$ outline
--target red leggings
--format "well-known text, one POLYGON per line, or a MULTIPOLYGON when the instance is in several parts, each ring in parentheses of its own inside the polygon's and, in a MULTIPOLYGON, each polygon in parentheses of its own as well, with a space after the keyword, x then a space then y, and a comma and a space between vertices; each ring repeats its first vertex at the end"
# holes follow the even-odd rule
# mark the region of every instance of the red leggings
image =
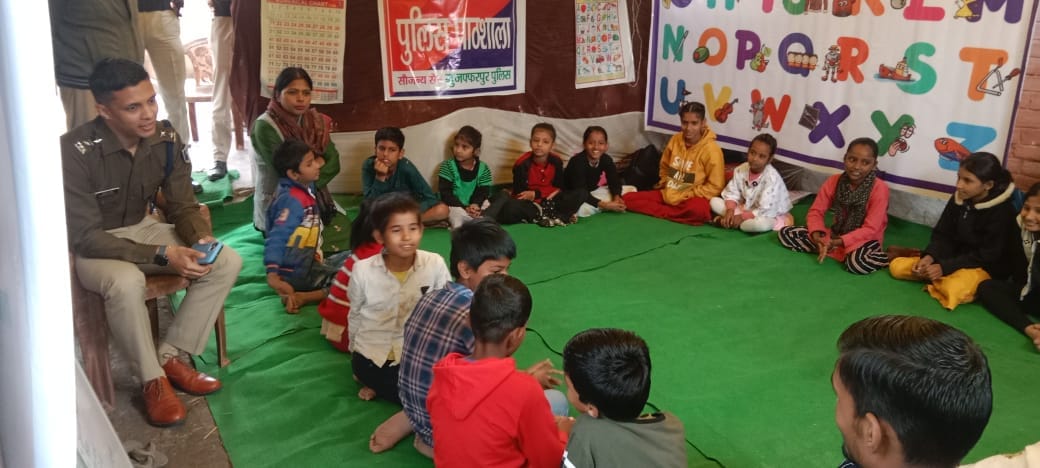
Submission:
POLYGON ((680 223, 691 225, 700 225, 711 220, 712 215, 709 202, 706 198, 694 197, 674 206, 664 203, 660 190, 649 190, 624 194, 623 199, 629 211, 635 212, 680 223))

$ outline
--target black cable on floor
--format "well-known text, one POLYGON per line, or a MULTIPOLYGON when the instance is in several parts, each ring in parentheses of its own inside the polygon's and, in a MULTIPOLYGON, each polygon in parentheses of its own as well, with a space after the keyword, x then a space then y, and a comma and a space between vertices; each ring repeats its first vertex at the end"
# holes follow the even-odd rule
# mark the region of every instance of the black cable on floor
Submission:
POLYGON ((581 270, 572 271, 563 273, 556 276, 535 281, 529 282, 525 282, 526 286, 531 286, 545 283, 575 274, 596 271, 623 261, 643 255, 670 246, 675 246, 684 240, 690 238, 695 238, 714 237, 714 235, 709 233, 700 233, 698 234, 691 234, 683 236, 675 240, 629 255, 617 258, 606 263, 581 270))
MULTIPOLYGON (((726 466, 719 460, 707 454, 696 445, 687 437, 684 439, 686 443, 699 453, 703 458, 712 462, 722 468, 726 466)), ((551 346, 549 344, 543 335, 535 329, 526 326, 526 331, 535 335, 539 338, 545 348, 549 350, 552 353, 562 358, 562 352, 558 351, 551 346)), ((660 413, 661 409, 657 406, 648 400, 645 404, 650 407, 656 412, 660 413)))

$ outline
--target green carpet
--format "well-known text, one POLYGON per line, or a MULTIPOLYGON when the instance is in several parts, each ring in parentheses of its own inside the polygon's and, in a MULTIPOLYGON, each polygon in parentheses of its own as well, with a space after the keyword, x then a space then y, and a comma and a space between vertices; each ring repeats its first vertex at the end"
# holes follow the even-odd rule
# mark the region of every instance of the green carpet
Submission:
MULTIPOLYGON (((731 467, 834 467, 840 460, 840 436, 834 424, 834 396, 830 385, 837 335, 852 322, 871 315, 894 313, 929 316, 957 326, 983 344, 993 371, 995 406, 990 424, 968 461, 995 453, 1016 451, 1040 438, 1040 410, 1036 410, 1036 389, 1040 387, 1040 357, 1026 339, 973 304, 947 313, 915 283, 895 281, 885 271, 864 277, 847 274, 836 261, 817 264, 814 256, 784 250, 773 235, 752 236, 710 227, 689 227, 634 214, 606 213, 563 228, 545 229, 530 225, 508 226, 518 245, 518 257, 510 271, 530 286, 536 303, 529 326, 534 330, 516 356, 522 367, 548 356, 560 367, 560 360, 538 339, 541 334, 552 349, 559 351, 570 336, 586 328, 608 326, 634 330, 649 342, 654 365, 650 402, 681 417, 690 441, 690 467, 713 466, 697 449, 731 467)), ((218 370, 212 343, 197 365, 223 379, 225 388, 208 401, 233 464, 238 467, 313 466, 432 466, 412 449, 409 439, 385 454, 373 455, 366 448, 371 431, 398 408, 388 403, 358 401, 348 356, 332 349, 319 334, 320 319, 313 305, 296 316, 287 315, 266 285, 261 261, 262 241, 250 224, 251 202, 214 207, 213 218, 217 235, 248 260, 226 306, 231 366, 218 370)), ((886 243, 917 247, 927 242, 928 228, 892 219, 886 243)), ((444 230, 426 230, 422 248, 448 256, 450 234, 444 230)), ((796 218, 802 220, 808 203, 796 206, 796 218)))
POLYGON ((240 177, 238 170, 229 170, 227 176, 215 181, 209 181, 206 171, 197 171, 192 173, 192 179, 197 182, 201 183, 204 191, 195 195, 199 202, 210 206, 221 205, 233 198, 232 182, 240 177))

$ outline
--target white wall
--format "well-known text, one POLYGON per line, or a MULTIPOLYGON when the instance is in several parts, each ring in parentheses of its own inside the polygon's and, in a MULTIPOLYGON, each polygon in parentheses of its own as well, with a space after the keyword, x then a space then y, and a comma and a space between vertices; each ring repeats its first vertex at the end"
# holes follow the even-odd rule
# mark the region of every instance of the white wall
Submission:
POLYGON ((64 129, 64 115, 55 91, 47 1, 0 1, 0 377, 0 442, 3 459, 0 465, 20 468, 76 466, 74 358, 64 209, 58 140, 64 129))

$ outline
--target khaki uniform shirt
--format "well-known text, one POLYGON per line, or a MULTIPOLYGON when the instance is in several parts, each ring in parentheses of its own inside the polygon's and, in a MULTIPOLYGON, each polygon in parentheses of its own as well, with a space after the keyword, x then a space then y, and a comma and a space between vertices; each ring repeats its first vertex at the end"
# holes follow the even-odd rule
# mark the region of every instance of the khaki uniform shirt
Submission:
POLYGON ((62 160, 68 233, 71 251, 83 257, 116 259, 141 264, 152 263, 158 246, 140 244, 108 234, 107 230, 136 224, 142 220, 160 189, 165 200, 163 208, 168 222, 174 224, 181 240, 190 245, 212 232, 201 215, 190 182, 191 165, 182 141, 167 121, 157 122, 155 135, 142 139, 133 155, 127 152, 101 116, 76 128, 61 137, 62 160), (166 177, 167 147, 172 144, 171 172, 166 177))

